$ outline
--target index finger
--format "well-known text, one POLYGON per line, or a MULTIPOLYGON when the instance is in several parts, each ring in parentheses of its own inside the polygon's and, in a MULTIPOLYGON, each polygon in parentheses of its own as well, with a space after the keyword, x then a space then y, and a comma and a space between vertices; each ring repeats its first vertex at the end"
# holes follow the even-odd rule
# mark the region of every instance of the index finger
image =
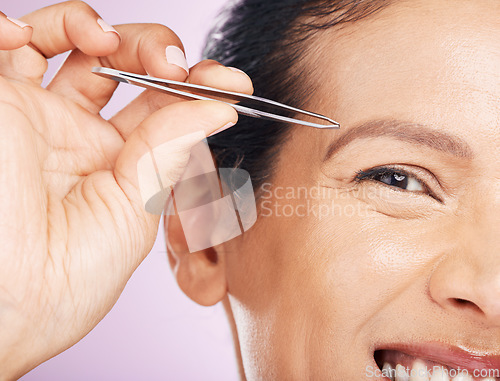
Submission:
POLYGON ((144 74, 148 73, 152 76, 166 78, 179 81, 184 81, 189 73, 183 49, 182 43, 175 33, 165 26, 157 24, 128 24, 116 26, 123 38, 122 42, 116 52, 106 57, 90 57, 79 50, 73 51, 47 88, 51 91, 70 99, 93 113, 99 113, 111 97, 118 83, 98 76, 91 72, 93 66, 105 66, 131 72, 144 74))
POLYGON ((46 7, 22 17, 21 20, 33 26, 33 35, 31 41, 47 59, 54 56, 76 48, 88 55, 95 56, 105 56, 116 50, 120 42, 120 37, 117 31, 101 19, 97 12, 84 2, 74 0, 46 7))

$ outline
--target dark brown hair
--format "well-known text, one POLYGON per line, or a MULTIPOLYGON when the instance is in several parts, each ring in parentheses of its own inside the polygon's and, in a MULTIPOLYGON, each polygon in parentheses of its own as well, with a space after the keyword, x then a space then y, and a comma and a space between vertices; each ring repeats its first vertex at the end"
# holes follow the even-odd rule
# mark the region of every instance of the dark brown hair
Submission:
MULTIPOLYGON (((303 58, 308 43, 314 35, 323 30, 353 22, 372 14, 389 4, 389 0, 241 0, 232 2, 221 14, 214 28, 208 36, 203 58, 213 59, 226 65, 239 68, 245 71, 252 79, 256 95, 267 98, 302 109, 314 91, 314 84, 310 82, 313 70, 306 65, 303 58)), ((209 144, 220 168, 231 168, 238 167, 249 171, 255 189, 272 175, 274 160, 287 136, 290 126, 284 123, 262 120, 240 116, 237 126, 227 130, 209 139, 209 144)))

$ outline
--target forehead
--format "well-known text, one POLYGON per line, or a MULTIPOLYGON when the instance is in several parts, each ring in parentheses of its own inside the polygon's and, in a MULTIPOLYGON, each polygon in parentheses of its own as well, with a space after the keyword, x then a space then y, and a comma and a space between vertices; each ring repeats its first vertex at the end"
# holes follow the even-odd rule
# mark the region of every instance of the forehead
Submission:
POLYGON ((395 2, 375 15, 345 26, 342 30, 329 30, 319 35, 317 41, 319 48, 311 57, 314 62, 318 82, 315 102, 319 109, 347 126, 371 119, 397 118, 432 125, 451 130, 459 135, 466 135, 479 129, 498 142, 500 113, 500 0, 413 0, 395 2))

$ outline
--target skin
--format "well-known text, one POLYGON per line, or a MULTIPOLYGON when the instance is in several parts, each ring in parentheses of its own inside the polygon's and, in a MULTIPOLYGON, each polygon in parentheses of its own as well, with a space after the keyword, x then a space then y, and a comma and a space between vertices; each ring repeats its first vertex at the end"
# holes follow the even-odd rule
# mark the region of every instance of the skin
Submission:
POLYGON ((397 3, 370 17, 342 29, 318 33, 305 56, 317 75, 316 97, 307 108, 332 116, 342 124, 341 130, 321 131, 296 126, 280 154, 276 172, 260 205, 262 214, 253 228, 238 238, 202 252, 188 254, 175 216, 167 224, 169 257, 180 286, 188 296, 204 306, 223 301, 232 326, 243 379, 318 380, 366 380, 365 368, 373 365, 373 350, 388 343, 440 342, 483 354, 498 355, 500 344, 500 198, 500 100, 500 3, 495 0, 419 0, 397 3), (354 181, 357 172, 380 166, 398 166, 426 185, 432 193, 402 190, 374 180, 354 181), (379 133, 343 144, 325 161, 329 145, 366 122, 394 119, 420 125, 410 130, 407 125, 399 138, 379 133), (458 156, 409 140, 410 132, 421 132, 425 129, 446 134, 468 148, 458 156), (264 217, 265 204, 296 209, 308 201, 316 206, 336 204, 339 208, 333 215, 280 216, 275 211, 264 217), (324 198, 284 198, 281 187, 331 190, 324 198))
POLYGON ((186 135, 202 137, 238 119, 234 109, 219 102, 207 101, 190 102, 146 90, 109 120, 104 120, 99 113, 113 95, 118 83, 94 75, 90 70, 97 65, 160 77, 241 92, 252 92, 251 80, 243 73, 235 72, 213 61, 204 61, 191 68, 189 75, 185 69, 168 61, 165 52, 168 45, 183 50, 179 38, 167 27, 155 24, 132 24, 116 26, 116 32, 103 30, 98 23, 99 15, 84 2, 72 1, 41 9, 22 17, 23 24, 10 22, 0 11, 0 233, 0 381, 17 379, 37 365, 70 347, 87 334, 112 308, 133 272, 152 248, 158 229, 160 216, 146 212, 142 196, 144 185, 159 184, 155 171, 138 174, 138 164, 143 156, 151 162, 151 151, 168 142, 171 153, 157 156, 158 171, 167 189, 184 169, 191 145, 198 141, 177 139, 186 135), (42 77, 48 67, 46 59, 69 50, 74 50, 46 88, 41 87, 42 77))
MULTIPOLYGON (((189 297, 204 306, 224 302, 233 330, 243 379, 363 380, 367 366, 373 365, 373 350, 388 343, 442 342, 482 354, 498 354, 500 336, 499 177, 499 123, 500 5, 496 0, 419 0, 398 3, 342 32, 331 30, 317 35, 303 55, 317 73, 316 97, 307 108, 333 116, 343 125, 340 131, 321 131, 296 127, 282 150, 272 182, 263 189, 260 218, 252 229, 232 241, 195 253, 189 253, 177 217, 166 218, 170 260, 179 285, 189 297), (357 171, 394 164, 420 180, 432 193, 399 190, 374 180, 354 181, 357 171), (336 205, 335 213, 323 216, 294 214, 283 216, 284 209, 303 207, 306 201, 317 207, 336 205), (284 199, 284 189, 317 189, 307 200, 290 194, 284 199), (438 139, 409 139, 426 130, 448 134, 438 139), (371 121, 372 136, 347 141, 371 121), (406 130, 397 134, 386 120, 404 120, 406 130), (266 201, 281 211, 266 215, 266 201), (453 147, 458 156, 443 153, 453 147), (330 191, 318 199, 317 190, 330 191)), ((116 85, 90 75, 89 69, 103 62, 113 67, 239 91, 252 92, 249 79, 208 61, 191 68, 190 75, 163 60, 165 45, 181 45, 177 37, 163 26, 117 26, 121 39, 114 33, 103 35, 96 23, 98 15, 83 3, 72 2, 23 17, 32 27, 20 29, 0 16, 1 189, 0 210, 10 218, 0 225, 0 241, 6 243, 0 257, 0 359, 1 379, 14 379, 80 340, 110 310, 130 276, 154 243, 159 217, 146 214, 142 206, 136 168, 138 160, 153 147, 190 131, 211 132, 236 119, 233 109, 210 102, 184 102, 145 93, 107 122, 97 114, 112 95, 116 85), (39 88, 47 57, 78 47, 47 89, 39 88)), ((178 164, 162 176, 180 172, 178 164)), ((177 163, 175 156, 161 164, 177 163)))

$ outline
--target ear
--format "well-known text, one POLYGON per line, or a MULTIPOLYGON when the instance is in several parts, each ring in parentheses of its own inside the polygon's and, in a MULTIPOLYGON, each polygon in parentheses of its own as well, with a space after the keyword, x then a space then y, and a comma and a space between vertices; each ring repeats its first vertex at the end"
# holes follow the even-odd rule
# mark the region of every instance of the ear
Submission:
POLYGON ((225 258, 223 251, 224 245, 219 245, 195 252, 190 253, 180 219, 177 213, 173 215, 166 214, 164 220, 164 225, 168 258, 175 277, 180 288, 190 299, 199 304, 205 306, 211 306, 224 299, 227 293, 225 258))

